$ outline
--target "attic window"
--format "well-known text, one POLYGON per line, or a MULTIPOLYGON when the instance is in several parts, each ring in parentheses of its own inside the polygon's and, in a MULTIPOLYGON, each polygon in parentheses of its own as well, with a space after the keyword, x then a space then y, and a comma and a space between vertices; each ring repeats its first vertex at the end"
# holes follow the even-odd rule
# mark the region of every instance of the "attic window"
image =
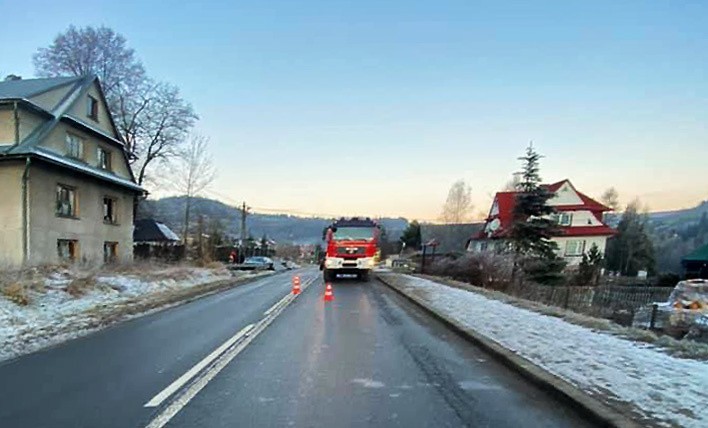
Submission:
POLYGON ((101 169, 108 170, 112 170, 111 165, 111 152, 100 147, 97 150, 98 165, 101 169))
POLYGON ((87 116, 92 119, 96 121, 98 121, 98 100, 93 97, 89 95, 87 98, 87 116))

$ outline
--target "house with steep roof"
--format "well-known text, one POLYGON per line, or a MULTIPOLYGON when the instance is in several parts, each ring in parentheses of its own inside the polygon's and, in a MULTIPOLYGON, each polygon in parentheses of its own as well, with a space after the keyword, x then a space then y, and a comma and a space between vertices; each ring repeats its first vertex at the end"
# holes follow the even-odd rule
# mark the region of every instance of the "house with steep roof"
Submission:
MULTIPOLYGON (((607 239, 615 234, 615 230, 603 222, 603 213, 611 209, 577 190, 568 179, 544 186, 555 195, 547 201, 556 211, 552 216, 559 226, 560 234, 551 239, 557 243, 559 250, 559 256, 563 257, 570 266, 579 264, 583 254, 587 252, 594 243, 604 255, 607 239)), ((474 252, 493 250, 501 250, 506 248, 508 235, 514 219, 513 214, 516 195, 515 191, 497 192, 483 229, 471 237, 467 250, 474 252)))
POLYGON ((0 224, 0 266, 36 265, 79 262, 100 263, 108 261, 128 261, 132 259, 133 239, 133 216, 135 199, 146 192, 135 181, 128 160, 128 153, 109 110, 98 77, 83 76, 4 81, 0 83, 0 212, 3 220, 0 224))

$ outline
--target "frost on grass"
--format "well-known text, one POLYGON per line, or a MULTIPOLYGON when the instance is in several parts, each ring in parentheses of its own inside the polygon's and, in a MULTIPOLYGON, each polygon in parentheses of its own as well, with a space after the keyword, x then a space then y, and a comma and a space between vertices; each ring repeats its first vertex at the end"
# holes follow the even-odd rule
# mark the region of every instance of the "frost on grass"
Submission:
POLYGON ((0 283, 0 361, 84 334, 118 319, 121 309, 134 308, 127 313, 151 309, 150 302, 173 292, 188 292, 196 287, 217 281, 232 278, 230 272, 222 268, 209 269, 178 266, 151 267, 137 264, 104 269, 92 270, 76 268, 37 268, 25 271, 4 273, 0 283))
POLYGON ((462 327, 474 330, 587 392, 609 403, 630 404, 646 416, 666 426, 708 427, 708 362, 679 358, 669 355, 651 344, 635 342, 609 333, 570 323, 558 317, 545 315, 468 291, 450 287, 425 279, 402 275, 387 277, 406 293, 424 301, 431 309, 453 320, 462 327))

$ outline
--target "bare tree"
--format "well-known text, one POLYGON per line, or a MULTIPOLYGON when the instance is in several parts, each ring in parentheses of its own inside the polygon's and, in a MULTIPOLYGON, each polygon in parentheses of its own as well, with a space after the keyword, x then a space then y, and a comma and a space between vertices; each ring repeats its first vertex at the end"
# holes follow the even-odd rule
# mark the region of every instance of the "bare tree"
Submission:
POLYGON ((192 199, 197 196, 207 188, 213 181, 216 173, 213 165, 213 161, 208 149, 208 138, 200 135, 192 135, 187 141, 180 153, 172 160, 171 165, 176 173, 172 176, 174 179, 173 186, 185 199, 184 228, 183 240, 186 242, 189 229, 190 215, 192 199))
POLYGON ((140 85, 146 76, 142 63, 136 58, 134 50, 127 47, 126 39, 112 29, 102 26, 97 28, 89 26, 82 28, 77 28, 72 25, 64 32, 57 35, 52 44, 48 47, 39 49, 33 56, 33 61, 37 75, 45 77, 53 77, 70 75, 77 76, 96 74, 100 79, 107 97, 113 100, 116 92, 122 89, 132 89, 140 85))
POLYGON ((471 201, 471 188, 466 184, 464 180, 459 180, 450 187, 447 199, 442 209, 441 219, 444 223, 451 224, 458 224, 470 221, 472 217, 472 212, 474 207, 471 201))
POLYGON ((506 182, 503 188, 504 191, 516 191, 517 187, 520 182, 520 177, 518 173, 514 173, 509 181, 506 182))
POLYGON ((136 173, 137 182, 142 185, 149 174, 151 167, 173 157, 181 155, 181 146, 197 118, 190 105, 181 98, 178 87, 164 83, 155 83, 148 80, 134 93, 125 93, 121 91, 118 95, 117 110, 118 124, 128 147, 134 155, 132 163, 136 173))
POLYGON ((93 74, 99 76, 109 106, 116 120, 116 124, 129 152, 133 154, 131 161, 137 172, 137 182, 142 185, 149 174, 152 165, 176 156, 182 143, 198 118, 190 104, 182 98, 177 87, 169 84, 157 82, 148 77, 141 62, 136 58, 134 50, 128 47, 124 37, 107 27, 89 27, 77 28, 71 25, 64 33, 60 33, 49 47, 39 49, 33 58, 37 74, 48 77, 71 75, 78 76, 93 74))
POLYGON ((601 199, 602 203, 609 207, 613 211, 617 211, 619 207, 619 196, 617 191, 614 187, 610 187, 602 194, 601 199))

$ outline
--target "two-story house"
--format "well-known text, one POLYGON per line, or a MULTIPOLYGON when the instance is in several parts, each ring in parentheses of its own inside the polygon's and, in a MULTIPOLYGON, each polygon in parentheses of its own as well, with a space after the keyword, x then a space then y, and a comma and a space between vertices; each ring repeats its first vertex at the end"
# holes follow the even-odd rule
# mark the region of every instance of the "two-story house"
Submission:
MULTIPOLYGON (((559 250, 559 256, 563 257, 570 266, 576 265, 580 262, 583 253, 587 252, 594 243, 604 255, 607 239, 616 232, 603 222, 603 213, 611 209, 580 192, 567 179, 562 181, 544 186, 555 195, 547 203, 554 208, 556 212, 553 217, 559 224, 560 235, 551 239, 557 243, 559 250)), ((515 191, 497 192, 494 199, 483 229, 472 237, 468 244, 468 251, 476 252, 491 250, 500 250, 506 247, 507 243, 506 238, 513 222, 513 213, 516 195, 515 191)))
POLYGON ((135 199, 146 192, 135 181, 128 160, 128 154, 106 103, 99 80, 93 76, 0 81, 0 217, 0 266, 34 265, 79 262, 99 263, 110 261, 128 261, 132 259, 133 242, 132 231, 135 199))

